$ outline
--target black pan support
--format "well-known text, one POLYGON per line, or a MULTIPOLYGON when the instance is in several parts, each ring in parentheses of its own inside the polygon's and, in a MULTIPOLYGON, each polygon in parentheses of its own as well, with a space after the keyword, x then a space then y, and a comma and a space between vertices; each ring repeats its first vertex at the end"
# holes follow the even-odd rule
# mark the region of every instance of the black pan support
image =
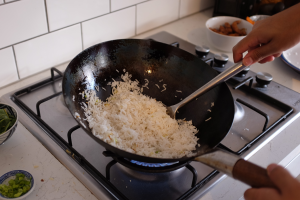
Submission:
MULTIPOLYGON (((116 161, 113 161, 107 165, 106 177, 103 175, 96 169, 80 154, 73 148, 71 134, 76 130, 81 127, 78 125, 70 129, 68 133, 68 142, 66 141, 47 124, 43 121, 42 117, 37 114, 21 101, 20 97, 38 89, 46 85, 51 84, 62 79, 62 73, 55 68, 51 68, 51 77, 43 81, 37 83, 15 92, 11 98, 13 102, 23 110, 35 123, 41 127, 50 138, 54 141, 79 165, 100 185, 108 192, 109 192, 114 199, 129 199, 121 193, 109 180, 110 176, 110 168, 114 165, 116 161), (59 75, 54 75, 54 72, 58 72, 59 75)), ((224 147, 221 143, 218 147, 226 150, 237 155, 239 155, 246 151, 262 137, 268 133, 268 131, 274 127, 286 118, 290 114, 294 111, 290 106, 283 103, 259 91, 252 88, 252 84, 247 85, 245 84, 254 78, 251 77, 243 81, 233 81, 238 84, 233 89, 238 89, 247 90, 247 92, 253 93, 266 100, 267 101, 274 103, 284 110, 285 110, 285 114, 281 117, 274 123, 268 126, 266 121, 264 126, 263 131, 255 138, 238 151, 234 152, 225 146, 224 147)), ((203 185, 214 177, 219 173, 217 170, 215 170, 194 185, 194 180, 192 186, 195 185, 178 198, 178 200, 182 200, 193 194, 195 191, 200 189, 203 185)), ((53 98, 53 94, 46 99, 50 100, 49 99, 53 98)), ((207 60, 208 63, 212 60, 207 60)), ((243 102, 239 101, 241 103, 247 103, 243 102)))

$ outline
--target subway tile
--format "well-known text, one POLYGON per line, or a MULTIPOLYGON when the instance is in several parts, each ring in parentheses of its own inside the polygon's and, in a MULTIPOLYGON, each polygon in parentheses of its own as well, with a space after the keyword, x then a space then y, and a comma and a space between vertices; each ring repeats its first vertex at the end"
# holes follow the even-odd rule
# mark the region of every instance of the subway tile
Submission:
POLYGON ((76 23, 96 17, 104 14, 109 13, 109 0, 46 0, 47 9, 49 25, 50 31, 56 30, 76 23))
POLYGON ((14 57, 12 47, 10 47, 0 50, 0 71, 1 69, 0 78, 0 87, 4 86, 8 84, 18 80, 18 78, 16 66, 14 57))
POLYGON ((145 1, 147 0, 111 0, 111 11, 114 11, 127 7, 140 3, 145 1))
POLYGON ((137 34, 139 34, 146 31, 157 27, 175 20, 178 19, 179 15, 179 0, 152 0, 137 5, 137 34))
POLYGON ((82 23, 83 40, 84 48, 87 48, 93 45, 101 42, 115 39, 126 38, 130 37, 135 35, 135 7, 131 7, 116 12, 87 21, 82 23))
POLYGON ((214 6, 215 1, 213 0, 181 0, 180 5, 180 18, 187 16, 200 11, 208 8, 214 6))
POLYGON ((37 36, 48 32, 46 18, 44 1, 40 0, 23 0, 12 3, 7 4, 0 6, 0 28, 1 26, 0 48, 1 48, 23 41, 37 36))
POLYGON ((70 60, 82 51, 81 32, 81 28, 79 24, 73 26, 53 32, 43 36, 18 44, 14 46, 15 50, 16 58, 19 71, 20 78, 23 78, 39 72, 51 67, 61 64, 70 60))

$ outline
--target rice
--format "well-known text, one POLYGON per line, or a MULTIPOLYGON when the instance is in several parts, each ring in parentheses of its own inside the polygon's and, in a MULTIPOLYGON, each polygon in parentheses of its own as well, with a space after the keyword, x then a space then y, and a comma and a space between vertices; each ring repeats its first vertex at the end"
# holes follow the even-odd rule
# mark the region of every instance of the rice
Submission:
POLYGON ((163 88, 164 88, 161 92, 165 91, 166 89, 166 85, 168 84, 163 84, 163 88))
POLYGON ((144 156, 164 158, 179 158, 185 156, 192 156, 196 155, 192 151, 196 149, 198 139, 195 135, 198 131, 191 121, 179 120, 175 120, 169 117, 166 113, 166 107, 160 102, 141 93, 141 89, 138 81, 132 81, 130 74, 126 73, 120 77, 124 80, 119 82, 115 81, 112 84, 112 95, 104 102, 97 98, 95 90, 86 91, 87 95, 88 106, 84 111, 86 117, 93 134, 105 142, 123 150, 144 156))

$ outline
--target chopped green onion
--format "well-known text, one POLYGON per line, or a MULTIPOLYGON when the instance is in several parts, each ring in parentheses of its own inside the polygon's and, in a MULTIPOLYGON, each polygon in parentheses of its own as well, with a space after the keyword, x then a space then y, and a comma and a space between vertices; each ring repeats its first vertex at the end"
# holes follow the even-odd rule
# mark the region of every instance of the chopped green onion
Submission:
POLYGON ((10 198, 16 198, 26 193, 30 190, 31 186, 31 179, 29 180, 28 181, 24 174, 20 173, 18 173, 17 175, 16 173, 16 178, 8 181, 8 185, 2 184, 0 184, 0 193, 4 196, 10 198))

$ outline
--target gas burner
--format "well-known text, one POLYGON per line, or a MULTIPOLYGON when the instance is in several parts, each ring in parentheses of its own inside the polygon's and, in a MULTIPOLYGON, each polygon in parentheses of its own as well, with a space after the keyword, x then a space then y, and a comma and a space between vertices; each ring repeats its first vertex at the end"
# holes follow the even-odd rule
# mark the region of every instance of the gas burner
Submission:
POLYGON ((132 160, 130 160, 130 162, 141 166, 150 167, 163 167, 173 165, 179 162, 167 163, 149 163, 143 162, 132 160))
POLYGON ((132 160, 125 158, 119 157, 113 153, 109 151, 104 151, 103 154, 106 157, 111 157, 115 160, 112 161, 112 165, 108 167, 110 167, 116 163, 120 163, 120 164, 133 170, 142 171, 140 172, 156 173, 160 173, 173 171, 183 167, 189 164, 192 161, 183 162, 163 163, 149 163, 138 161, 132 160))

